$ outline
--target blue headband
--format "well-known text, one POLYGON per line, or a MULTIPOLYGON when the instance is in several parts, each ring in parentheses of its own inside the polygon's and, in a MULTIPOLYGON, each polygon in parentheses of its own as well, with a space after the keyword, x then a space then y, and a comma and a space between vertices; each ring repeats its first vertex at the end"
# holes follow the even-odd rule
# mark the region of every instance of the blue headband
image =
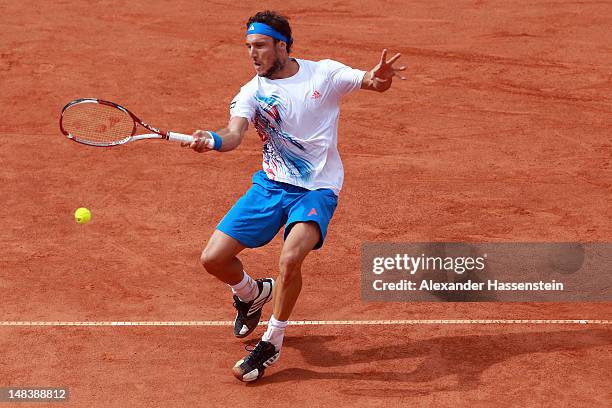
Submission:
POLYGON ((256 22, 249 25, 246 35, 253 34, 260 34, 265 35, 284 42, 290 44, 287 38, 279 32, 273 28, 263 23, 256 22))

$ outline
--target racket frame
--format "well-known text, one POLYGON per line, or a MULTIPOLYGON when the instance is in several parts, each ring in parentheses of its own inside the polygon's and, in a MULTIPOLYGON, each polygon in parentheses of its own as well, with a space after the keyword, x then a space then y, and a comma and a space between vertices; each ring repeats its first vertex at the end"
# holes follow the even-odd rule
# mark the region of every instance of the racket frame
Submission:
MULTIPOLYGON (((124 144, 130 142, 148 139, 160 139, 176 141, 184 143, 191 143, 194 139, 192 136, 174 132, 158 129, 144 122, 133 113, 126 108, 118 104, 113 102, 95 98, 80 98, 70 102, 62 108, 59 124, 62 133, 71 140, 81 144, 97 147, 110 147, 124 144), (117 109, 125 113, 130 116, 134 123, 131 135, 121 140, 110 142, 95 142, 79 139, 78 136, 73 135, 64 129, 63 124, 63 117, 66 110, 75 105, 83 103, 95 103, 112 107, 117 109), (139 125, 154 133, 135 135, 139 125)), ((207 141, 207 145, 212 144, 207 141)))

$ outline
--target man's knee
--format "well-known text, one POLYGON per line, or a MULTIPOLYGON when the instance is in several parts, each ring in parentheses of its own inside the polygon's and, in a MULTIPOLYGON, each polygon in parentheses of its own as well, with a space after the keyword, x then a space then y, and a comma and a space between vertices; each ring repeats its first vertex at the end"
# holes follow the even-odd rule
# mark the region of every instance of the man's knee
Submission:
POLYGON ((304 258, 302 254, 297 251, 283 251, 280 257, 279 261, 279 265, 280 273, 283 278, 287 280, 293 279, 301 275, 301 266, 304 258))
POLYGON ((228 261, 228 260, 223 257, 221 252, 214 249, 205 248, 202 253, 200 257, 200 261, 202 265, 207 272, 211 274, 216 275, 220 272, 228 261))

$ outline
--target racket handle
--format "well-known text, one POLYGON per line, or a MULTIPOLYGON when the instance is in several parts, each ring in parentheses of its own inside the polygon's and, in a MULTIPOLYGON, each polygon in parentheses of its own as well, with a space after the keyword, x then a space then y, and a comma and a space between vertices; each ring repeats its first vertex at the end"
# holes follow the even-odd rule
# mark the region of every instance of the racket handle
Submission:
MULTIPOLYGON (((190 143, 194 141, 195 140, 193 136, 174 132, 167 132, 167 139, 171 141, 174 141, 184 143, 190 143)), ((214 141, 211 139, 205 139, 206 145, 209 149, 213 149, 214 145, 214 141)))

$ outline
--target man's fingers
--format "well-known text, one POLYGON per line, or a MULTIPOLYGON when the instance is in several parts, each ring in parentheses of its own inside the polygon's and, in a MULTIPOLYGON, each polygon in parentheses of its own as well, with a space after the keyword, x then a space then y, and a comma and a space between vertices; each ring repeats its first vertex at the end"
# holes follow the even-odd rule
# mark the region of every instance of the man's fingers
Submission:
POLYGON ((198 138, 194 137, 194 140, 190 142, 181 142, 181 147, 185 147, 192 148, 196 145, 198 138))
POLYGON ((206 142, 206 137, 202 135, 206 135, 208 134, 201 131, 197 131, 192 134, 193 141, 189 142, 185 142, 181 143, 181 146, 190 148, 198 152, 203 152, 204 148, 208 149, 206 142))
POLYGON ((401 54, 399 53, 398 53, 395 55, 390 59, 386 62, 389 65, 391 65, 400 58, 401 54))
POLYGON ((196 130, 192 135, 193 139, 194 140, 184 145, 198 152, 204 151, 207 146, 205 142, 207 137, 208 137, 208 133, 204 131, 200 130, 196 130))
POLYGON ((383 49, 381 56, 380 62, 379 65, 382 66, 384 65, 386 61, 387 49, 383 49))
POLYGON ((199 152, 201 152, 207 149, 206 138, 204 137, 199 137, 195 143, 196 149, 199 152))
POLYGON ((406 78, 400 74, 399 74, 397 70, 394 70, 392 76, 396 76, 400 78, 401 80, 405 80, 406 78))

